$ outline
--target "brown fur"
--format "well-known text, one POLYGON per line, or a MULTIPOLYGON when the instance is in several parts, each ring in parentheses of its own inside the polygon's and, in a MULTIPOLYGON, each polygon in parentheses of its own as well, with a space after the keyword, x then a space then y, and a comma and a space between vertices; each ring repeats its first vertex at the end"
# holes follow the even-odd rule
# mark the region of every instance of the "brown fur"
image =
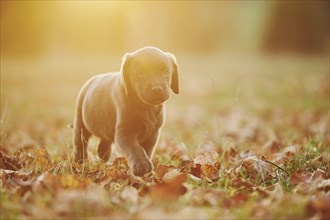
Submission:
POLYGON ((111 144, 115 143, 127 158, 134 175, 141 176, 153 169, 153 166, 150 160, 159 137, 160 131, 165 119, 164 103, 170 96, 170 89, 178 94, 179 90, 178 85, 178 75, 177 66, 175 58, 172 54, 166 53, 157 48, 151 47, 145 47, 135 52, 126 54, 122 63, 121 71, 116 73, 101 74, 93 77, 85 83, 79 94, 76 107, 76 113, 74 123, 74 130, 73 141, 75 148, 75 161, 82 162, 87 158, 87 147, 89 136, 94 135, 100 138, 100 142, 98 148, 98 154, 101 159, 105 161, 109 159, 111 151, 111 144))

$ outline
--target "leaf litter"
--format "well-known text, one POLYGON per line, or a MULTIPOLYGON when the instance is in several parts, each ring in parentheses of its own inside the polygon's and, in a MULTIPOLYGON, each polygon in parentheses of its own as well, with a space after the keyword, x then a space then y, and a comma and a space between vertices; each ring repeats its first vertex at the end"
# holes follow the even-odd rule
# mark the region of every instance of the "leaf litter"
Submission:
MULTIPOLYGON (((223 124, 220 140, 216 136, 203 138, 198 150, 193 150, 189 143, 182 144, 166 138, 161 139, 153 159, 155 167, 154 171, 141 178, 133 177, 125 157, 118 157, 106 164, 94 158, 84 164, 77 164, 72 161, 71 150, 57 154, 51 153, 48 146, 28 141, 25 145, 18 147, 12 141, 1 143, 0 155, 1 219, 22 218, 115 218, 151 218, 155 215, 159 218, 187 218, 191 219, 202 218, 212 219, 225 218, 296 218, 329 219, 330 185, 329 124, 323 122, 328 118, 321 112, 306 111, 295 113, 276 111, 270 111, 254 118, 239 110, 218 112, 218 116, 223 124), (294 135, 289 131, 286 127, 294 129, 294 135)), ((183 135, 192 139, 193 134, 187 131, 183 135)), ((10 140, 20 139, 12 134, 10 140)))

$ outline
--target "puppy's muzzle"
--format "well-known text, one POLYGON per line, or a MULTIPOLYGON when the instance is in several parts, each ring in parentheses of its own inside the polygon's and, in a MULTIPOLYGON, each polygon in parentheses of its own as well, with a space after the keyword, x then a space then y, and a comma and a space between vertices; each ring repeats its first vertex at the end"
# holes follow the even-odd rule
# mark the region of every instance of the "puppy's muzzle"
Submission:
POLYGON ((164 88, 161 86, 153 86, 151 89, 152 97, 155 103, 161 103, 165 101, 169 98, 169 93, 168 89, 164 88))
POLYGON ((160 86, 153 86, 152 88, 152 92, 156 94, 159 94, 163 92, 163 88, 160 86))

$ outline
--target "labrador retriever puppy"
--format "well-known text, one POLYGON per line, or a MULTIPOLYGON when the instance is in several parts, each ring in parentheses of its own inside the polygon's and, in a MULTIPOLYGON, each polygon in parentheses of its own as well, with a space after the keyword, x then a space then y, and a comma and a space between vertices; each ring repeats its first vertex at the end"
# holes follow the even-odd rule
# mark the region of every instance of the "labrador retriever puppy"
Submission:
POLYGON ((171 53, 166 53, 155 47, 144 47, 132 53, 128 53, 124 56, 120 72, 97 75, 88 80, 82 88, 78 96, 74 124, 73 142, 75 149, 75 161, 80 163, 87 159, 87 146, 90 136, 93 135, 101 139, 98 148, 98 154, 101 159, 106 162, 110 156, 112 143, 119 147, 121 151, 128 160, 131 169, 134 175, 138 176, 142 176, 153 169, 153 165, 151 159, 155 146, 159 138, 161 128, 165 119, 165 102, 170 96, 170 90, 177 94, 179 93, 178 73, 178 69, 175 57, 171 53))

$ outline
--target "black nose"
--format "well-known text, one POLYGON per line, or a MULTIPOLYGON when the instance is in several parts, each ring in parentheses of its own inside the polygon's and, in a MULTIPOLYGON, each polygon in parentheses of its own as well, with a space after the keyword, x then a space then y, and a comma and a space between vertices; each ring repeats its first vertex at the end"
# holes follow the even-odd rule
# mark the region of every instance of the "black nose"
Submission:
POLYGON ((152 92, 159 93, 161 93, 163 90, 164 89, 160 86, 156 86, 152 87, 152 92))

